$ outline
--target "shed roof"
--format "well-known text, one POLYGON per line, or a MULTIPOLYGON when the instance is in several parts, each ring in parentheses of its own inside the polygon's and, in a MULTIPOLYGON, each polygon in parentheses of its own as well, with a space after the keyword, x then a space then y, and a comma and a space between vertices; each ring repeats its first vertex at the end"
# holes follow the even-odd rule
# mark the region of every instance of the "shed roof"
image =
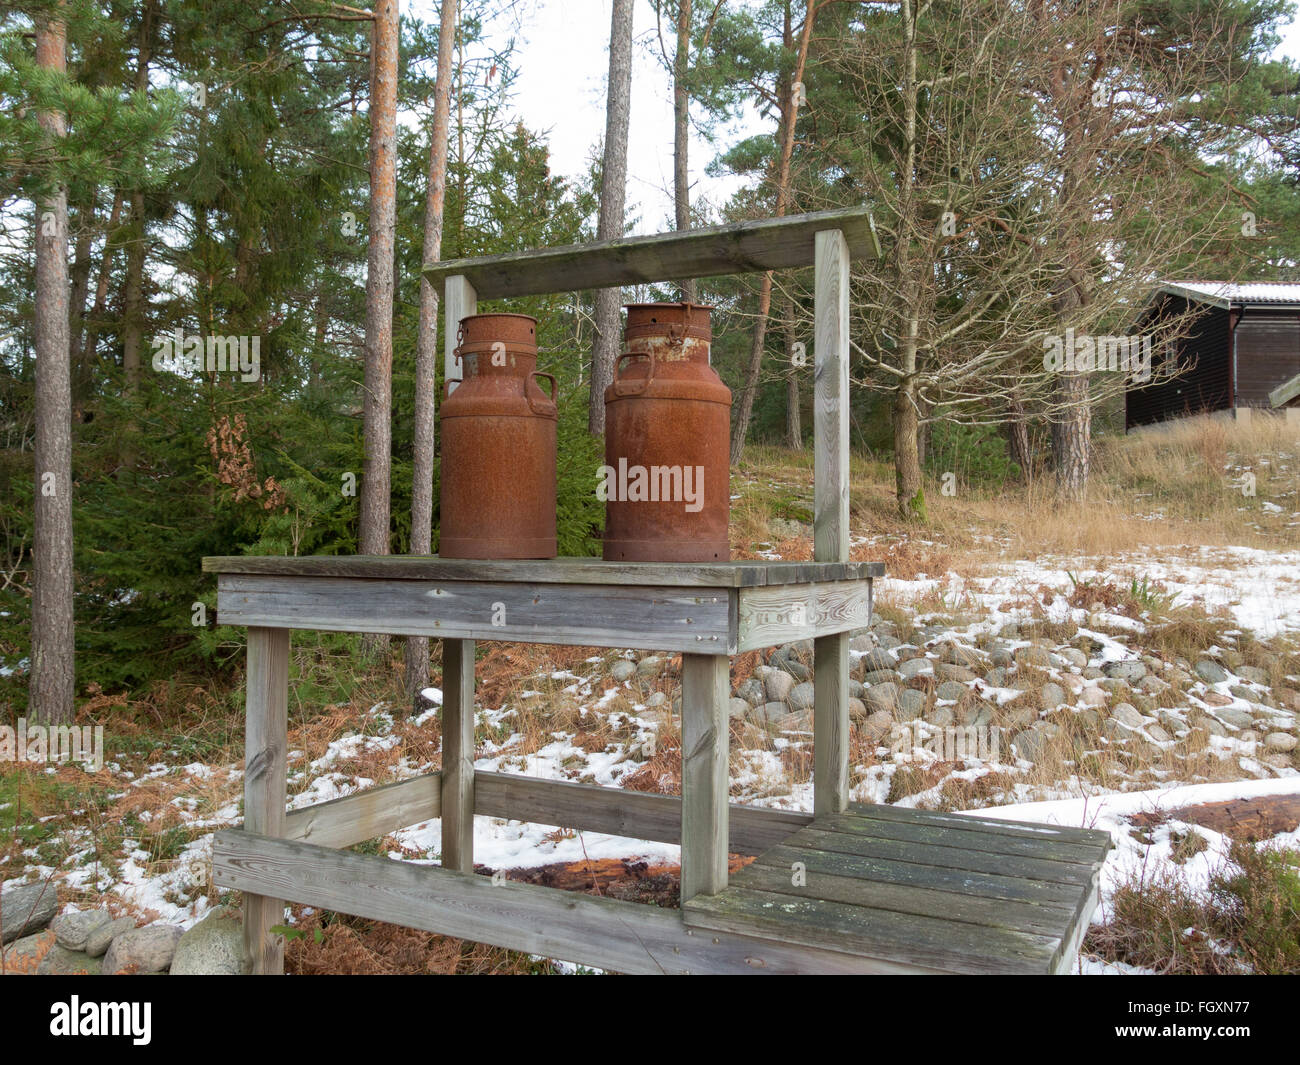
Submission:
POLYGON ((1250 306, 1300 307, 1300 283, 1268 282, 1251 282, 1239 284, 1215 281, 1169 281, 1159 285, 1159 291, 1191 300, 1224 308, 1250 306))

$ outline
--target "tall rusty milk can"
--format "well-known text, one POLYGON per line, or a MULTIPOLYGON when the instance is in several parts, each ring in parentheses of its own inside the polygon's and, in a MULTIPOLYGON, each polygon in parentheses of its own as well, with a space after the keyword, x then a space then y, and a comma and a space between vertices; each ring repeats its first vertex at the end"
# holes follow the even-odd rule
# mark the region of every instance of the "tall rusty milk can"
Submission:
POLYGON ((603 544, 604 560, 694 562, 729 560, 729 430, 731 393, 710 365, 710 307, 686 303, 628 304, 625 353, 619 358, 613 383, 606 389, 605 464, 597 488, 606 501, 606 525, 603 544))
POLYGON ((442 457, 440 476, 440 557, 448 558, 497 559, 550 558, 556 556, 556 493, 557 411, 554 376, 536 371, 536 319, 520 314, 496 313, 469 316, 461 320, 456 357, 463 362, 464 379, 446 395, 441 407, 442 457), (550 396, 536 383, 536 377, 550 380, 550 396))

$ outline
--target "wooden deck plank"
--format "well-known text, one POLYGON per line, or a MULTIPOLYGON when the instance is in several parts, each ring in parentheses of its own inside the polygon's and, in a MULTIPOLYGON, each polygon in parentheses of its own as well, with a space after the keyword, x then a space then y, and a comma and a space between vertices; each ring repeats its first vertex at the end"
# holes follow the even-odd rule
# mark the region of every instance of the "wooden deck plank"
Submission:
POLYGON ((1067 864, 1099 860, 1106 853, 1102 845, 1062 842, 1053 836, 1037 837, 1019 836, 973 828, 959 828, 919 821, 903 821, 853 811, 817 819, 816 826, 829 830, 904 841, 917 845, 938 845, 1004 855, 1056 861, 1067 864))
POLYGON ((748 221, 698 229, 442 262, 424 268, 424 278, 440 289, 445 278, 462 274, 473 286, 480 300, 565 292, 778 269, 803 267, 814 264, 814 234, 827 228, 844 231, 847 255, 856 258, 881 254, 868 208, 855 207, 768 219, 748 221))
POLYGON ((1001 874, 1056 883, 1082 886, 1089 879, 1088 868, 1082 864, 932 845, 922 848, 912 841, 883 838, 869 834, 828 831, 813 825, 791 836, 786 842, 790 846, 807 847, 834 852, 976 872, 1001 874))
POLYGON ((1072 907, 1078 901, 1079 885, 925 864, 921 861, 900 861, 812 848, 791 846, 783 843, 767 850, 756 859, 756 863, 787 869, 796 861, 804 862, 808 872, 835 875, 852 875, 863 881, 918 887, 928 890, 958 893, 977 893, 992 900, 1025 901, 1072 907))
POLYGON ((1110 847, 1110 834, 1102 830, 982 817, 977 814, 939 812, 882 804, 870 804, 852 803, 848 810, 867 817, 946 826, 965 829, 979 829, 1027 838, 1050 838, 1066 843, 1110 847))
POLYGON ((218 886, 261 894, 282 895, 293 902, 619 972, 642 974, 726 973, 815 974, 894 973, 919 971, 917 965, 867 958, 742 934, 703 933, 686 925, 678 911, 486 877, 438 867, 385 859, 233 830, 218 831, 213 844, 213 881, 218 886))
POLYGON ((723 932, 767 935, 790 942, 961 973, 1047 973, 1061 944, 1059 937, 963 924, 957 922, 823 900, 805 899, 767 891, 733 887, 715 896, 697 896, 682 907, 685 920, 694 927, 723 932))
POLYGON ((740 588, 799 583, 857 580, 884 575, 884 564, 879 562, 772 562, 745 560, 725 563, 627 563, 565 557, 547 560, 484 560, 442 559, 436 556, 210 556, 201 560, 204 573, 400 580, 469 581, 540 584, 591 584, 708 588, 740 588))
POLYGON ((1077 904, 1009 900, 969 893, 933 889, 912 884, 899 884, 861 878, 855 870, 848 870, 848 876, 817 871, 801 857, 795 860, 805 865, 804 874, 796 884, 791 862, 779 867, 768 862, 752 863, 733 877, 733 887, 742 890, 758 890, 800 898, 842 903, 903 914, 929 917, 982 927, 999 928, 1058 937, 1076 914, 1077 904))

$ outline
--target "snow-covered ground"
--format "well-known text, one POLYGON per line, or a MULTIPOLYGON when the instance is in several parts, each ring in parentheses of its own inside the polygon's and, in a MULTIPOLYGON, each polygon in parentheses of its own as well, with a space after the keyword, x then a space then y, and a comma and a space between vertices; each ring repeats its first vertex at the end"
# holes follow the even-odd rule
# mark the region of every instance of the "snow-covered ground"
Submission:
POLYGON ((893 602, 913 602, 936 593, 955 605, 966 604, 986 610, 992 623, 1013 619, 1013 612, 1002 618, 999 607, 1023 593, 1044 586, 1069 594, 1075 580, 1082 582, 1098 577, 1159 583, 1172 599, 1172 606, 1197 606, 1209 613, 1224 611, 1239 625, 1261 637, 1300 630, 1300 551, 1272 552, 1241 546, 1158 549, 1105 559, 1043 557, 1035 561, 1019 560, 998 565, 994 576, 964 578, 952 573, 913 580, 879 579, 876 594, 893 602))

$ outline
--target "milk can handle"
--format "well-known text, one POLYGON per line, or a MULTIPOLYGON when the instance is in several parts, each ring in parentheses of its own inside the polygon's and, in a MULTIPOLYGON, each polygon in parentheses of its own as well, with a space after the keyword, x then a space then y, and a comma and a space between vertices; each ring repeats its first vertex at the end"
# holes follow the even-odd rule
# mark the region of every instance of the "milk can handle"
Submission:
POLYGON ((613 388, 616 395, 621 396, 641 394, 654 378, 656 362, 653 350, 647 354, 630 352, 620 355, 616 361, 615 372, 615 378, 613 382, 613 388), (650 362, 649 372, 640 386, 635 388, 625 387, 618 378, 618 366, 626 359, 648 357, 650 362))
MULTIPOLYGON (((552 405, 556 404, 557 387, 555 378, 552 374, 540 371, 534 371, 529 378, 545 378, 550 381, 551 389, 550 401, 552 405)), ((539 409, 532 397, 528 395, 528 379, 525 379, 524 388, 526 397, 530 407, 534 414, 543 414, 549 412, 539 409)))

